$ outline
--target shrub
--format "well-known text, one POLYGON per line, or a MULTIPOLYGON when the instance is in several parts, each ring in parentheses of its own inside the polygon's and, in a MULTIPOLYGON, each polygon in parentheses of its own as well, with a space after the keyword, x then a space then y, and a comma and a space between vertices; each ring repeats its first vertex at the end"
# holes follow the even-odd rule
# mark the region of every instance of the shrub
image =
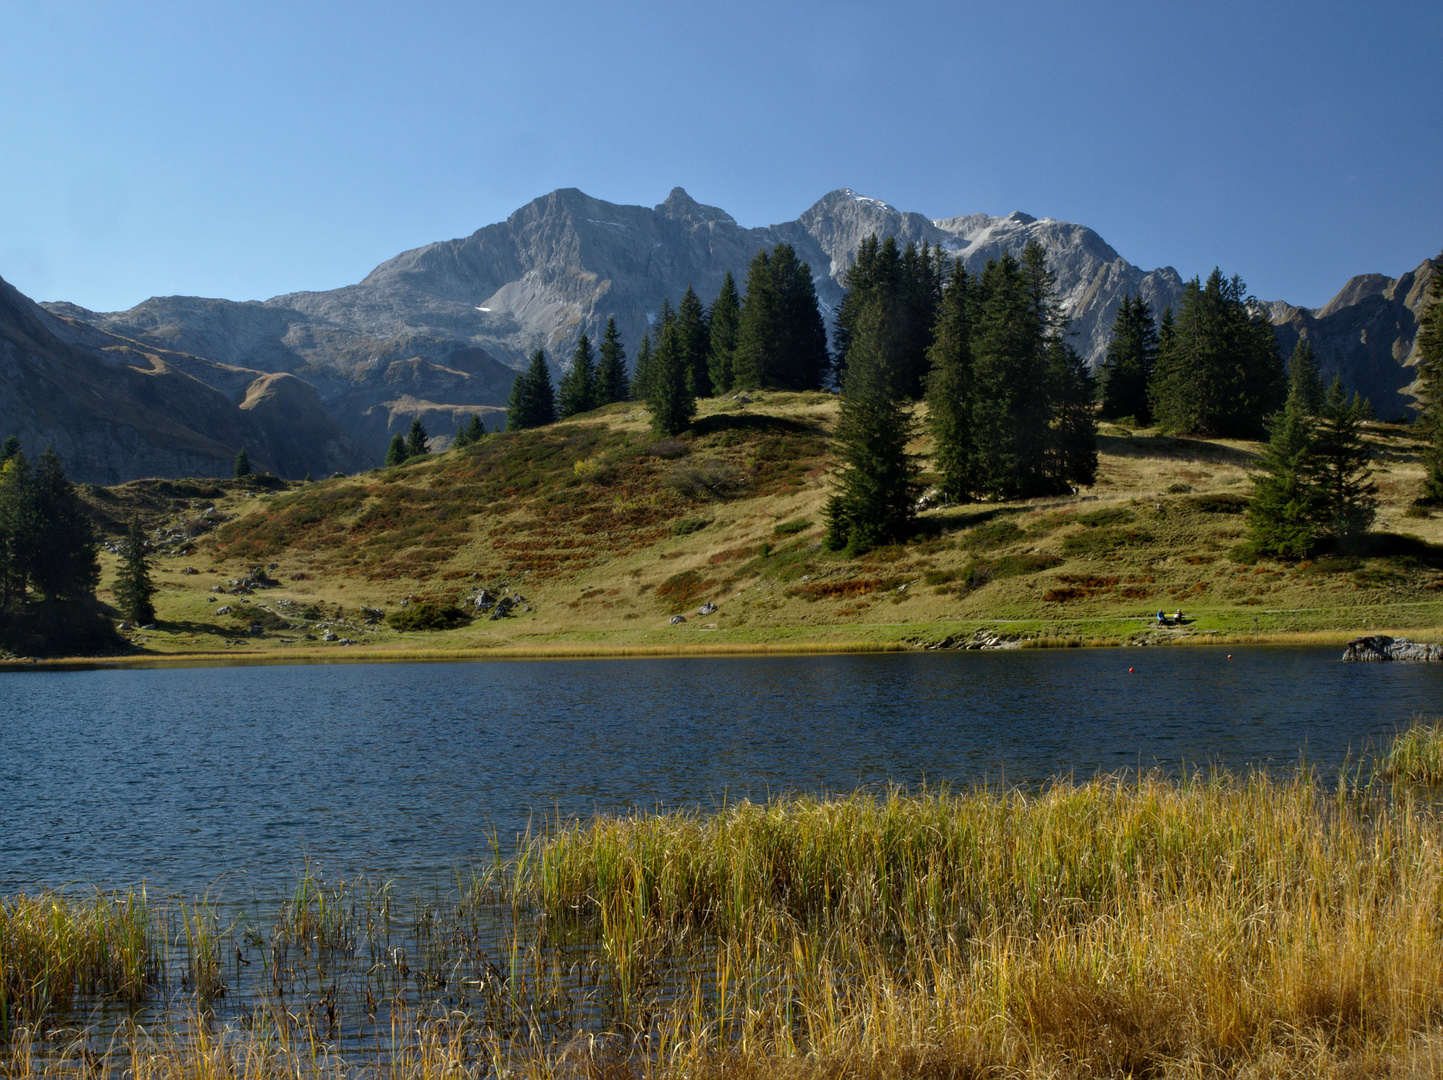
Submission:
POLYGON ((1121 523, 1132 520, 1133 514, 1124 507, 1108 507, 1081 514, 1077 518, 1078 522, 1085 526, 1093 528, 1121 523))
POLYGON ((812 522, 808 519, 798 519, 776 525, 773 530, 773 536, 780 537, 803 532, 812 526, 812 522))
POLYGON ((1220 493, 1197 496, 1187 501, 1186 505, 1202 513, 1219 514, 1242 514, 1247 510, 1250 500, 1247 496, 1238 494, 1220 493))
POLYGON ((688 465, 677 465, 669 472, 663 482, 684 499, 726 499, 740 494, 746 487, 745 477, 734 468, 722 462, 706 461, 688 465))
POLYGON ((403 632, 448 630, 470 622, 470 616, 456 605, 425 601, 408 605, 386 616, 386 621, 393 629, 403 632))
POLYGON ((712 523, 712 519, 699 517, 692 517, 679 520, 673 525, 672 532, 674 536, 686 536, 697 532, 705 528, 712 523))

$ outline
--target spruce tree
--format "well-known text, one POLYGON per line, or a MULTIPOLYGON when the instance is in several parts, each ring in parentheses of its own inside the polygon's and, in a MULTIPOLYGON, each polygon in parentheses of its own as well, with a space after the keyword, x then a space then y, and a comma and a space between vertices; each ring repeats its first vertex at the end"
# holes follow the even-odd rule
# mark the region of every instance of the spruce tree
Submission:
POLYGON ((507 406, 507 429, 512 432, 554 423, 556 419, 556 407, 555 396, 544 351, 539 349, 533 353, 528 369, 516 377, 507 406))
POLYGON ((406 442, 407 460, 423 457, 429 453, 428 442, 428 434, 418 415, 413 420, 408 432, 406 442))
POLYGON ((648 392, 654 365, 654 355, 651 345, 650 331, 646 330, 643 335, 636 358, 629 389, 631 400, 648 401, 648 392))
POLYGON ((252 468, 247 450, 242 448, 237 455, 234 466, 234 479, 238 480, 242 480, 252 475, 252 468))
POLYGON ((398 432, 391 439, 385 459, 385 466, 394 467, 404 464, 407 458, 406 438, 398 432))
POLYGON ((919 249, 913 242, 901 250, 892 236, 879 243, 875 234, 863 241, 855 261, 844 276, 844 294, 835 317, 836 373, 839 383, 844 383, 848 351, 858 313, 875 297, 887 304, 897 356, 895 375, 908 397, 919 398, 926 384, 927 350, 931 342, 941 300, 946 258, 940 247, 934 250, 925 244, 919 249))
POLYGON ((1370 453, 1362 438, 1363 407, 1356 395, 1350 404, 1339 376, 1333 382, 1324 401, 1318 425, 1315 452, 1315 470, 1320 490, 1321 524, 1340 549, 1355 556, 1376 516, 1378 501, 1376 484, 1371 481, 1368 466, 1370 453))
POLYGON ((799 261, 792 246, 781 243, 769 253, 761 250, 749 265, 746 290, 739 317, 736 349, 733 355, 734 386, 740 389, 771 387, 800 390, 821 389, 831 368, 825 330, 808 264, 799 261))
POLYGON ((1432 280, 1427 293, 1428 303, 1421 316, 1416 343, 1418 358, 1417 369, 1418 427, 1426 442, 1423 454, 1425 473, 1420 502, 1431 505, 1443 505, 1443 254, 1435 260, 1432 280))
POLYGON ((1104 386, 1100 417, 1112 420, 1129 418, 1138 426, 1151 426, 1152 416, 1146 390, 1156 364, 1159 340, 1149 305, 1139 296, 1124 295, 1114 320, 1108 350, 1099 371, 1104 386))
POLYGON ((914 425, 896 390, 900 374, 889 366, 895 354, 895 328, 886 326, 888 312, 879 298, 871 298, 858 313, 850 341, 847 379, 843 387, 835 441, 841 465, 836 478, 836 491, 826 503, 827 547, 856 554, 884 544, 906 540, 913 517, 919 488, 917 463, 906 450, 914 425))
POLYGON ((710 341, 710 330, 703 305, 689 284, 677 308, 678 339, 689 392, 695 397, 711 397, 713 389, 708 360, 710 341))
POLYGON ((484 425, 477 414, 472 414, 467 423, 459 428, 452 442, 452 448, 463 448, 479 442, 484 438, 485 432, 484 425))
POLYGON ((1314 416, 1321 415, 1326 399, 1325 391, 1317 369, 1314 349, 1306 338, 1299 337, 1288 364, 1288 377, 1289 393, 1298 396, 1301 405, 1308 414, 1314 416))
POLYGON ((1088 487, 1095 483, 1098 463, 1097 446, 1097 425, 1094 412, 1096 386, 1094 376, 1078 353, 1066 340, 1063 332, 1056 332, 1050 338, 1047 347, 1047 371, 1049 406, 1049 430, 1048 453, 1044 467, 1047 488, 1061 494, 1076 487, 1088 487))
POLYGON ((595 408, 596 376, 593 350, 587 335, 583 332, 580 336, 569 368, 558 384, 558 415, 561 420, 595 408))
POLYGON ((1246 517, 1249 545, 1258 554, 1284 558, 1302 558, 1312 550, 1323 510, 1321 493, 1316 474, 1316 430, 1300 395, 1290 392, 1283 410, 1270 420, 1270 440, 1261 457, 1262 472, 1254 477, 1254 489, 1246 517))
POLYGON ((608 317, 600 349, 600 358, 597 370, 596 383, 595 406, 599 406, 628 400, 630 393, 625 362, 626 356, 614 317, 608 317))
POLYGON ((138 519, 131 518, 126 538, 121 546, 122 563, 114 587, 117 605, 124 618, 139 624, 146 624, 154 621, 156 613, 151 599, 158 590, 150 576, 150 562, 145 553, 146 541, 138 519))
POLYGON ((740 308, 736 346, 733 355, 734 387, 741 390, 757 389, 772 384, 773 374, 779 365, 776 353, 778 305, 769 252, 764 249, 758 251, 749 264, 744 296, 740 308))
POLYGON ((976 486, 972 422, 973 398, 969 298, 969 275, 959 263, 954 269, 943 296, 934 341, 928 352, 930 369, 927 388, 928 426, 934 442, 934 465, 941 478, 941 490, 953 501, 969 501, 976 486))
POLYGON ((708 367, 714 393, 726 393, 732 390, 734 382, 733 358, 737 343, 740 312, 740 300, 732 274, 727 270, 721 288, 709 311, 708 367))
POLYGON ((14 458, 21 451, 21 445, 18 437, 12 434, 6 437, 2 445, 0 443, 0 465, 14 458))
POLYGON ((66 477, 60 459, 53 449, 48 449, 40 459, 34 472, 33 533, 27 538, 30 552, 28 571, 29 581, 50 600, 76 598, 93 591, 99 579, 98 544, 90 518, 74 487, 66 477))
POLYGON ((657 434, 675 437, 687 428, 696 412, 696 400, 688 388, 688 375, 679 319, 669 317, 663 324, 656 350, 652 359, 648 391, 648 403, 652 416, 652 427, 657 434))

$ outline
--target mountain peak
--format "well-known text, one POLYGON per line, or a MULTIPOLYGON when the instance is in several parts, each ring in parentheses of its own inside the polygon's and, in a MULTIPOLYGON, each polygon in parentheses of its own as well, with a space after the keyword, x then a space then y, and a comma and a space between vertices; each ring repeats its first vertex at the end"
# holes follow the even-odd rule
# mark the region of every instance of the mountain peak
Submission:
POLYGON ((682 187, 678 186, 673 188, 665 201, 655 207, 656 212, 669 219, 679 221, 712 222, 717 221, 736 225, 735 220, 727 213, 719 208, 702 204, 693 199, 682 187))

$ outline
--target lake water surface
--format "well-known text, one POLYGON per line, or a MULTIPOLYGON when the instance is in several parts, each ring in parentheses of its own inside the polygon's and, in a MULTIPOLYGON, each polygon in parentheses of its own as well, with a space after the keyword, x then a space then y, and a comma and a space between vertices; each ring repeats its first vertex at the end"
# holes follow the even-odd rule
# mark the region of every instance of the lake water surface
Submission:
POLYGON ((1291 769, 1301 758, 1330 771, 1366 747, 1378 747, 1415 715, 1443 712, 1443 664, 1342 664, 1336 648, 1235 647, 1231 659, 1219 648, 1120 649, 676 660, 357 664, 0 673, 0 894, 69 883, 128 885, 142 880, 165 891, 197 893, 215 884, 231 895, 286 887, 306 857, 337 875, 374 874, 422 883, 487 854, 493 829, 504 845, 540 816, 764 798, 770 794, 938 783, 1038 783, 1060 774, 1213 764, 1291 769))

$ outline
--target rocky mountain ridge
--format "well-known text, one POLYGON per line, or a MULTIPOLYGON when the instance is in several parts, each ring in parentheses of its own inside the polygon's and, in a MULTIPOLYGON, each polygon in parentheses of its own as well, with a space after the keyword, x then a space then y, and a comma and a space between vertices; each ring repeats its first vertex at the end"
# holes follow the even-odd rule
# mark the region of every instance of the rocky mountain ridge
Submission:
MULTIPOLYGON (((125 312, 97 313, 64 303, 45 305, 52 314, 153 348, 192 357, 183 368, 239 404, 245 399, 237 371, 292 375, 314 387, 327 414, 377 461, 389 437, 419 416, 434 435, 447 436, 473 411, 496 426, 514 375, 537 347, 563 367, 581 331, 598 339, 609 315, 616 318, 630 355, 666 299, 674 303, 689 284, 709 303, 729 270, 743 283, 747 264, 758 249, 787 241, 812 268, 819 299, 828 314, 841 298, 843 277, 863 239, 872 234, 939 246, 976 272, 989 260, 1037 239, 1048 252, 1081 354, 1095 364, 1105 353, 1111 322, 1123 294, 1141 294, 1158 311, 1176 301, 1185 283, 1171 266, 1145 271, 1127 262, 1094 231, 1082 225, 1017 212, 1003 217, 975 214, 935 220, 844 189, 831 192, 790 222, 752 229, 677 188, 656 207, 618 205, 567 188, 552 192, 466 237, 428 244, 385 261, 354 286, 246 302, 190 297, 153 298, 125 312)), ((1316 342, 1325 376, 1339 371, 1387 417, 1405 411, 1397 392, 1412 380, 1406 365, 1431 261, 1401 280, 1365 274, 1317 312, 1280 303, 1267 304, 1286 352, 1302 332, 1316 342)))

